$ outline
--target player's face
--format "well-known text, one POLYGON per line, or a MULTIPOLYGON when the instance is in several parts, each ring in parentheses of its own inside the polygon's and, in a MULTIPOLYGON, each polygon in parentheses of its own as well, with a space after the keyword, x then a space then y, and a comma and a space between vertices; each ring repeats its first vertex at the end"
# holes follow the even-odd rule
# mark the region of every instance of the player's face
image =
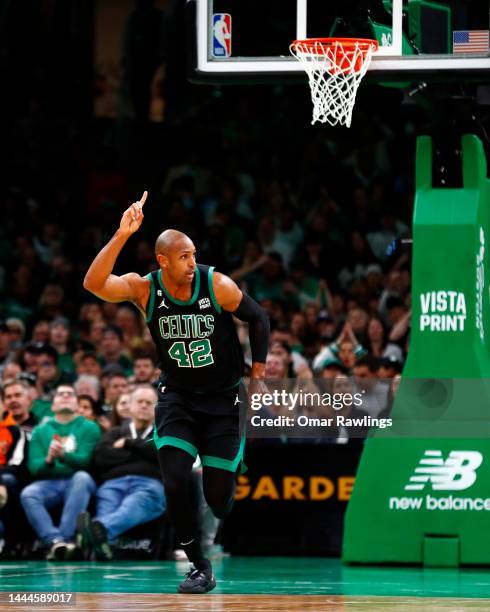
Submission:
POLYGON ((196 266, 196 250, 194 245, 190 239, 186 239, 178 242, 172 250, 165 256, 159 256, 159 262, 162 267, 177 284, 182 285, 191 284, 194 277, 196 266))

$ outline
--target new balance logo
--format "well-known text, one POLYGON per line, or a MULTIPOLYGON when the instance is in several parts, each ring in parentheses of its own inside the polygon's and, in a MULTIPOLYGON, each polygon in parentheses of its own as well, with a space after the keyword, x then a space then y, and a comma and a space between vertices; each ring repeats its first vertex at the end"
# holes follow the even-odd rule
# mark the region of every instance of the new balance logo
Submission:
POLYGON ((163 307, 169 309, 169 307, 165 302, 165 298, 163 298, 159 306, 158 307, 158 308, 162 308, 163 307))
POLYGON ((430 482, 433 490, 463 490, 472 486, 476 480, 476 471, 482 463, 483 457, 481 453, 476 451, 451 451, 447 459, 444 461, 441 451, 437 450, 426 450, 409 482, 404 488, 406 490, 413 490, 420 491, 430 482))
POLYGON ((199 306, 201 310, 206 308, 210 308, 211 307, 211 303, 209 298, 203 298, 198 301, 199 306))

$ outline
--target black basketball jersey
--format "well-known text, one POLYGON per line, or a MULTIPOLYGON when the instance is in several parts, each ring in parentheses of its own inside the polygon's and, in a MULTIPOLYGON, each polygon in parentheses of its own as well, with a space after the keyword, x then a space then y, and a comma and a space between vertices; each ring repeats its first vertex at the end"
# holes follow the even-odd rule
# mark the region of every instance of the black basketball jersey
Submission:
POLYGON ((220 307, 215 297, 212 284, 213 267, 198 264, 194 275, 191 298, 187 301, 179 300, 171 296, 165 288, 160 270, 151 272, 147 277, 151 283, 151 291, 147 307, 147 323, 159 355, 159 366, 163 373, 162 380, 169 386, 202 393, 230 389, 239 383, 243 374, 243 354, 231 314, 220 307))

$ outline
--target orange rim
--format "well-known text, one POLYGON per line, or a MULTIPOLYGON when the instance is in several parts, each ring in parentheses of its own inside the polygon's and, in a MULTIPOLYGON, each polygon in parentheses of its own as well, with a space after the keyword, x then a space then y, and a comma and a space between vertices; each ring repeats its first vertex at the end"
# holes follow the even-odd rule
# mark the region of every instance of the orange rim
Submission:
POLYGON ((374 47, 374 51, 378 50, 379 45, 377 41, 373 39, 357 38, 310 38, 308 39, 303 39, 295 40, 290 44, 295 50, 300 44, 303 48, 302 51, 314 52, 318 49, 318 45, 327 49, 333 47, 337 44, 341 45, 344 49, 349 50, 354 49, 356 46, 366 53, 370 48, 374 47))

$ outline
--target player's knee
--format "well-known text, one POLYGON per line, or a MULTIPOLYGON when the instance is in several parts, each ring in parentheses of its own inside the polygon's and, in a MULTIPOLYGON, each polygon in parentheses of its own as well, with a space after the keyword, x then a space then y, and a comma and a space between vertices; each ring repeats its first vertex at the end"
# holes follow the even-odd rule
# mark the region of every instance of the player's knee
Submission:
POLYGON ((234 498, 233 494, 213 491, 204 491, 206 502, 211 509, 213 513, 216 518, 221 519, 228 515, 232 508, 233 504, 234 498))
POLYGON ((214 515, 217 519, 224 519, 231 511, 233 504, 233 500, 228 500, 227 504, 223 506, 210 506, 212 511, 214 515))
POLYGON ((214 516, 218 519, 223 519, 229 514, 231 510, 232 505, 231 502, 228 506, 221 508, 223 507, 211 507, 214 516))

